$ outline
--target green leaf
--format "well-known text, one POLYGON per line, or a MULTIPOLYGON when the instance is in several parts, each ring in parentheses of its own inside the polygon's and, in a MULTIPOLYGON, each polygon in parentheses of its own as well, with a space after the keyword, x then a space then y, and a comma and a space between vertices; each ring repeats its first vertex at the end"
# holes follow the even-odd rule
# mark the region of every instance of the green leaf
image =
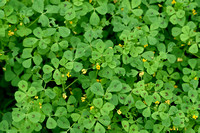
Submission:
POLYGON ((59 117, 67 114, 67 109, 64 107, 57 107, 55 114, 55 116, 58 116, 59 117))
POLYGON ((163 98, 167 99, 171 99, 172 97, 172 92, 169 90, 164 90, 160 92, 160 94, 163 98))
POLYGON ((143 110, 142 115, 145 117, 150 117, 151 116, 151 112, 150 107, 147 107, 147 108, 143 110))
POLYGON ((103 115, 105 116, 102 116, 98 119, 100 123, 104 125, 104 126, 108 126, 111 122, 111 120, 109 116, 107 115, 103 115))
POLYGON ((8 17, 7 20, 9 23, 13 24, 17 24, 18 20, 18 17, 16 15, 12 15, 8 17))
POLYGON ((164 126, 160 124, 156 124, 154 125, 153 126, 153 131, 156 133, 160 133, 161 131, 164 127, 164 126))
POLYGON ((49 103, 45 103, 47 104, 42 105, 42 110, 44 114, 49 115, 51 114, 49 113, 51 113, 53 109, 52 110, 52 105, 49 103))
POLYGON ((108 88, 107 87, 107 92, 118 92, 122 90, 122 83, 118 80, 112 80, 108 88))
POLYGON ((71 8, 69 9, 65 12, 65 17, 64 18, 69 21, 70 20, 74 19, 76 16, 76 12, 71 8))
MULTIPOLYGON (((42 14, 39 18, 38 23, 41 23, 42 25, 42 27, 48 27, 49 25, 49 19, 46 15, 42 14)), ((43 34, 44 34, 44 33, 43 32, 43 34)))
POLYGON ((90 89, 93 93, 97 95, 104 96, 104 90, 101 84, 102 83, 97 82, 93 84, 90 88, 90 89))
POLYGON ((34 87, 30 87, 27 93, 28 96, 33 97, 31 96, 36 96, 37 92, 36 88, 34 87))
POLYGON ((68 60, 72 61, 73 59, 73 55, 72 51, 66 50, 68 51, 65 51, 63 56, 68 60))
POLYGON ((71 117, 74 122, 78 121, 79 117, 80 119, 80 114, 76 113, 72 113, 71 116, 71 117))
POLYGON ((26 59, 28 60, 24 60, 22 63, 23 67, 26 68, 30 68, 32 63, 32 59, 26 59))
POLYGON ((0 28, 0 37, 5 37, 5 28, 0 28))
POLYGON ((50 117, 47 119, 46 126, 48 129, 52 129, 56 128, 57 124, 57 122, 52 118, 50 117))
POLYGON ((36 12, 43 13, 44 7, 44 0, 34 0, 33 3, 32 7, 36 12))
POLYGON ((59 66, 59 59, 55 58, 51 59, 51 62, 55 68, 58 68, 59 66))
POLYGON ((85 119, 83 122, 83 124, 86 129, 90 129, 94 126, 95 122, 95 120, 94 119, 90 120, 91 119, 85 119))
POLYGON ((3 120, 2 122, 1 120, 0 126, 0 130, 3 131, 7 131, 9 127, 7 120, 3 120))
POLYGON ((21 111, 13 111, 12 114, 12 118, 14 122, 19 122, 23 119, 24 119, 26 115, 24 115, 26 114, 21 111))
POLYGON ((33 30, 33 34, 37 37, 41 39, 43 35, 43 32, 41 28, 39 27, 38 27, 33 30))
POLYGON ((193 104, 196 100, 198 96, 198 92, 195 90, 189 90, 188 93, 188 97, 192 100, 193 104))
POLYGON ((73 68, 75 72, 80 72, 82 70, 83 66, 83 64, 79 62, 74 62, 73 64, 73 68))
POLYGON ((183 18, 185 15, 185 11, 184 10, 180 10, 180 9, 176 12, 176 16, 179 18, 183 18))
POLYGON ((54 68, 48 65, 44 65, 43 68, 43 72, 46 74, 51 73, 54 69, 54 68))
POLYGON ((59 51, 59 48, 58 43, 54 43, 51 47, 51 51, 55 52, 59 51))
POLYGON ((99 41, 96 45, 96 49, 101 53, 103 53, 104 50, 106 45, 105 44, 103 41, 99 41))
POLYGON ((151 95, 147 95, 146 97, 145 95, 145 101, 148 106, 150 106, 152 104, 153 98, 151 95))
POLYGON ((51 90, 53 89, 46 89, 45 91, 45 95, 49 97, 50 99, 54 99, 56 95, 54 91, 51 90))
POLYGON ((141 9, 134 9, 132 12, 135 14, 133 15, 140 16, 143 14, 143 10, 141 9))
POLYGON ((198 48, 197 44, 192 44, 189 48, 189 52, 192 53, 198 53, 198 48))
POLYGON ((70 124, 69 120, 65 117, 59 117, 59 120, 58 118, 57 123, 58 127, 63 128, 61 129, 66 129, 70 128, 70 124))
POLYGON ((106 111, 111 111, 116 107, 114 105, 108 102, 107 102, 103 105, 103 109, 108 110, 106 111))
POLYGON ((136 101, 135 105, 137 109, 142 109, 146 107, 146 106, 141 100, 137 100, 139 101, 136 101))
POLYGON ((60 35, 63 37, 68 37, 70 35, 70 31, 69 28, 65 27, 59 27, 58 32, 59 30, 60 35))
POLYGON ((15 98, 17 102, 19 102, 23 101, 23 100, 26 96, 26 94, 20 91, 16 91, 15 94, 15 98))
POLYGON ((127 133, 129 130, 129 126, 130 126, 128 121, 124 120, 121 121, 122 126, 127 133))
POLYGON ((171 63, 175 63, 176 61, 176 56, 172 54, 167 54, 167 60, 171 63))
POLYGON ((74 62, 68 62, 65 66, 66 68, 71 70, 72 68, 73 70, 74 62))
POLYGON ((130 128, 129 133, 137 133, 138 131, 138 126, 135 124, 131 125, 130 128))
POLYGON ((105 129, 98 121, 95 126, 95 133, 105 133, 105 129))
POLYGON ((197 60, 195 59, 190 59, 189 58, 188 63, 193 70, 197 64, 197 60))
POLYGON ((177 27, 173 27, 172 30, 172 35, 175 37, 181 34, 182 32, 181 28, 177 27))
POLYGON ((137 7, 141 4, 141 0, 132 0, 131 3, 132 8, 136 8, 137 7))
POLYGON ((41 56, 42 55, 37 54, 35 56, 34 54, 33 61, 38 67, 42 62, 43 60, 41 56))
POLYGON ((96 12, 93 12, 90 17, 90 20, 89 21, 91 25, 96 26, 99 24, 100 20, 100 19, 96 12))
POLYGON ((181 40, 184 41, 188 40, 189 38, 190 37, 186 34, 181 34, 180 37, 181 40))
POLYGON ((97 108, 101 108, 103 104, 103 102, 102 98, 97 98, 93 100, 94 107, 95 105, 97 108))
POLYGON ((180 79, 180 74, 178 72, 174 72, 170 77, 173 79, 177 80, 180 79))
POLYGON ((170 14, 170 16, 174 14, 175 12, 174 8, 170 6, 167 6, 166 11, 169 16, 170 14))
POLYGON ((25 38, 23 41, 23 46, 26 47, 33 47, 34 45, 34 44, 39 40, 33 37, 27 37, 29 38, 25 38))
POLYGON ((75 58, 79 58, 84 56, 85 54, 85 49, 83 48, 79 48, 76 50, 75 57, 75 58))
POLYGON ((25 92, 26 92, 26 91, 28 88, 28 82, 24 80, 20 80, 22 81, 19 81, 18 85, 19 89, 20 89, 25 92))
POLYGON ((103 3, 103 4, 96 8, 96 10, 99 14, 104 15, 107 13, 107 3, 103 3))
POLYGON ((41 115, 39 112, 32 112, 27 115, 27 116, 30 121, 34 123, 38 123, 40 119, 41 115))
POLYGON ((101 53, 96 51, 92 51, 92 59, 95 60, 99 59, 101 57, 101 53))

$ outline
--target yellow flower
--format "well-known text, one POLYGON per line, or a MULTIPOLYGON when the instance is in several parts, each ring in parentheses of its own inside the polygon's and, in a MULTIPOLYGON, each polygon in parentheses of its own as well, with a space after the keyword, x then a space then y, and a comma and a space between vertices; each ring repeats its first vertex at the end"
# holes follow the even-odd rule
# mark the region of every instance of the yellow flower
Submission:
POLYGON ((144 104, 147 104, 146 101, 143 101, 144 104))
POLYGON ((123 9, 125 8, 121 8, 121 11, 125 10, 123 9))
POLYGON ((155 104, 159 104, 161 102, 157 101, 156 100, 155 104))
POLYGON ((175 36, 174 39, 175 40, 176 40, 175 36))
POLYGON ((40 110, 42 107, 43 106, 40 106, 40 110))
POLYGON ((73 50, 73 48, 68 48, 71 50, 73 50))
POLYGON ((98 79, 95 80, 98 82, 100 82, 100 80, 98 79))
POLYGON ((71 77, 70 73, 68 71, 67 76, 67 77, 71 77))
POLYGON ((0 53, 0 57, 2 55, 4 55, 0 53))
POLYGON ((42 105, 39 101, 39 105, 42 106, 42 105))
POLYGON ((97 71, 98 70, 100 70, 100 65, 98 63, 96 66, 97 71))
POLYGON ((142 59, 143 63, 144 62, 148 61, 146 59, 142 59))
POLYGON ((112 49, 114 48, 110 47, 108 48, 112 49))
POLYGON ((191 45, 191 42, 189 40, 188 45, 191 45))
POLYGON ((86 98, 87 97, 81 97, 81 101, 84 102, 86 98))
POLYGON ((160 4, 157 5, 160 7, 162 7, 162 5, 160 4))
POLYGON ((17 31, 17 28, 15 28, 14 31, 17 31))
POLYGON ((8 31, 8 34, 9 36, 13 36, 14 35, 14 31, 13 33, 10 29, 10 31, 8 31))
POLYGON ((11 25, 8 26, 11 27, 11 25))
POLYGON ((111 129, 111 125, 108 125, 107 129, 110 130, 111 129))
POLYGON ((82 69, 82 73, 85 74, 87 73, 87 70, 86 69, 82 69))
POLYGON ((182 58, 178 57, 177 60, 178 62, 182 62, 184 60, 182 58))
POLYGON ((24 25, 22 24, 24 23, 20 22, 20 26, 24 25))
POLYGON ((93 106, 91 106, 90 109, 91 110, 95 107, 93 106))
POLYGON ((140 8, 140 6, 137 7, 140 8))
POLYGON ((93 2, 91 1, 93 0, 89 0, 89 3, 93 2))
POLYGON ((70 91, 70 94, 73 95, 73 93, 74 92, 70 91))
POLYGON ((117 113, 120 115, 122 113, 120 109, 116 111, 118 112, 117 113))
POLYGON ((120 47, 123 47, 123 45, 119 44, 120 47))
POLYGON ((144 71, 143 71, 139 73, 139 75, 141 78, 144 74, 144 71))
POLYGON ((60 75, 63 77, 64 77, 64 74, 60 75))
POLYGON ((171 4, 175 4, 177 2, 174 0, 172 0, 171 4))
POLYGON ((117 3, 117 0, 113 0, 114 3, 117 3))
POLYGON ((192 118, 197 119, 199 117, 195 115, 194 114, 192 118))
POLYGON ((154 73, 153 76, 154 78, 156 75, 156 73, 154 73))
POLYGON ((164 102, 170 105, 170 100, 167 100, 164 102))
POLYGON ((69 21, 70 24, 73 24, 73 21, 69 21))
POLYGON ((72 32, 75 34, 77 34, 77 32, 75 31, 72 32))
POLYGON ((181 44, 181 46, 184 46, 184 44, 181 44))
POLYGON ((38 96, 35 96, 35 99, 38 99, 38 96))
POLYGON ((64 94, 62 95, 65 100, 67 97, 66 93, 62 93, 64 94))
POLYGON ((199 78, 195 77, 194 80, 197 80, 199 78))
POLYGON ((6 68, 5 67, 1 68, 5 71, 6 71, 6 68))
POLYGON ((173 130, 176 130, 175 126, 173 126, 173 130))
POLYGON ((197 14, 196 10, 192 9, 193 16, 194 15, 196 15, 197 14))
POLYGON ((174 85, 174 88, 178 88, 178 86, 176 85, 174 85))
POLYGON ((149 45, 147 44, 143 46, 145 47, 143 48, 145 48, 149 45))
POLYGON ((139 16, 140 19, 142 19, 142 16, 139 16))

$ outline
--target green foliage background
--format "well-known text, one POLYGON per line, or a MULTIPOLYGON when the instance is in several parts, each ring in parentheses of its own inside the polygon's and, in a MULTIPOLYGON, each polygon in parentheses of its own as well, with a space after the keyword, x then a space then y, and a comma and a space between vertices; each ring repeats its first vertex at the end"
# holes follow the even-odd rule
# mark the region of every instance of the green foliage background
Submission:
POLYGON ((102 133, 106 132, 111 133, 152 133, 180 132, 191 133, 200 132, 200 122, 199 118, 200 103, 200 99, 199 95, 200 91, 199 83, 200 71, 200 32, 199 28, 200 16, 200 0, 194 0, 76 0, 0 0, 0 63, 2 70, 0 76, 1 98, 0 113, 0 132, 15 133, 43 132, 80 133, 102 133))

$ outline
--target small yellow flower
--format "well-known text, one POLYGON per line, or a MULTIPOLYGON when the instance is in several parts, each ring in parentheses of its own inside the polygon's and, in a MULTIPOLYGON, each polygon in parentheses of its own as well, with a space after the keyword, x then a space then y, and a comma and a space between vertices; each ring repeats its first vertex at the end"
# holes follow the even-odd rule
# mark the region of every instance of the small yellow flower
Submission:
POLYGON ((98 79, 95 80, 98 82, 100 82, 100 80, 98 79))
POLYGON ((161 102, 157 101, 156 100, 155 104, 159 104, 161 102))
POLYGON ((14 31, 17 31, 17 28, 15 28, 14 31))
POLYGON ((40 106, 40 110, 42 107, 43 106, 40 106))
POLYGON ((91 106, 90 109, 91 110, 95 107, 93 106, 91 106))
POLYGON ((69 77, 71 77, 70 72, 68 72, 66 76, 69 77))
POLYGON ((177 62, 182 62, 184 60, 182 58, 178 57, 177 60, 177 62))
POLYGON ((123 47, 123 45, 119 44, 120 47, 123 47))
POLYGON ((143 63, 144 62, 148 61, 146 59, 142 59, 143 63))
POLYGON ((140 6, 137 7, 140 9, 140 6))
POLYGON ((70 24, 73 24, 73 21, 69 21, 70 24))
POLYGON ((173 126, 173 130, 176 130, 175 126, 173 126))
POLYGON ((74 92, 70 91, 70 94, 73 95, 73 93, 74 92))
POLYGON ((86 69, 82 69, 82 73, 85 74, 87 73, 87 70, 86 69))
POLYGON ((38 99, 38 96, 35 96, 35 99, 38 99))
POLYGON ((114 3, 117 3, 117 0, 113 0, 114 3))
POLYGON ((149 45, 147 44, 143 46, 145 47, 143 48, 145 48, 149 45))
POLYGON ((110 47, 108 48, 112 49, 114 48, 110 47))
POLYGON ((164 102, 170 105, 170 100, 167 100, 164 102))
POLYGON ((174 0, 172 0, 171 4, 175 4, 177 2, 174 0))
POLYGON ((154 73, 153 76, 154 78, 156 75, 156 73, 154 73))
POLYGON ((140 19, 142 19, 142 16, 139 16, 140 19))
POLYGON ((191 41, 190 42, 189 40, 188 45, 191 45, 191 41))
POLYGON ((68 48, 72 51, 74 49, 72 48, 68 48))
POLYGON ((63 77, 64 77, 64 74, 60 75, 63 77))
POLYGON ((13 33, 10 29, 10 31, 8 31, 8 34, 9 36, 13 36, 14 35, 14 31, 13 33))
POLYGON ((65 100, 67 97, 66 93, 62 93, 64 94, 62 95, 65 100))
POLYGON ((72 32, 75 34, 77 34, 77 32, 75 31, 72 32))
POLYGON ((181 44, 181 46, 184 46, 184 44, 181 44))
POLYGON ((137 27, 138 30, 142 29, 140 28, 142 27, 137 27))
POLYGON ((173 130, 171 127, 170 130, 173 130))
POLYGON ((86 97, 85 99, 85 97, 81 97, 81 101, 84 102, 85 102, 86 97))
POLYGON ((139 75, 141 78, 144 74, 144 71, 143 71, 139 73, 139 75))
POLYGON ((122 113, 120 109, 118 110, 117 111, 117 112, 120 116, 121 114, 122 113))
POLYGON ((125 8, 121 8, 121 11, 125 10, 123 9, 125 8))
POLYGON ((174 85, 174 88, 178 88, 178 86, 176 85, 174 85))
POLYGON ((157 5, 160 7, 162 7, 162 5, 160 4, 157 5))
POLYGON ((108 125, 107 129, 110 130, 111 129, 111 125, 108 125))
POLYGON ((89 0, 89 3, 93 2, 91 1, 93 0, 89 0))
POLYGON ((0 53, 0 57, 2 55, 4 55, 0 53))
POLYGON ((147 104, 146 101, 143 101, 144 104, 147 104))
POLYGON ((199 78, 195 77, 194 80, 197 80, 199 78))
POLYGON ((194 15, 196 15, 197 14, 196 10, 192 9, 193 16, 194 15))
POLYGON ((24 25, 22 24, 24 23, 20 22, 20 26, 24 25))
POLYGON ((1 68, 5 71, 6 71, 6 68, 5 67, 1 68))
POLYGON ((152 52, 155 54, 155 51, 152 52))
POLYGON ((100 70, 100 65, 98 63, 96 66, 97 71, 98 70, 100 70))
POLYGON ((39 101, 39 105, 42 106, 42 105, 39 101))
POLYGON ((197 119, 199 117, 195 115, 194 114, 192 118, 197 119))
POLYGON ((8 26, 11 27, 11 25, 8 26))
POLYGON ((175 40, 176 40, 175 36, 174 39, 175 40))

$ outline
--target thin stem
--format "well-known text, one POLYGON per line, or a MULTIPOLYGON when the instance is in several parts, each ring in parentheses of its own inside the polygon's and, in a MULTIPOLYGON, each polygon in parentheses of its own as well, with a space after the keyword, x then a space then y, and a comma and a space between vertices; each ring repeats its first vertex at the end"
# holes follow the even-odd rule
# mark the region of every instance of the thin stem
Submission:
POLYGON ((75 80, 65 88, 65 90, 75 83, 78 79, 75 80))
POLYGON ((38 16, 32 23, 27 26, 28 27, 29 27, 35 23, 39 18, 42 14, 38 16))

